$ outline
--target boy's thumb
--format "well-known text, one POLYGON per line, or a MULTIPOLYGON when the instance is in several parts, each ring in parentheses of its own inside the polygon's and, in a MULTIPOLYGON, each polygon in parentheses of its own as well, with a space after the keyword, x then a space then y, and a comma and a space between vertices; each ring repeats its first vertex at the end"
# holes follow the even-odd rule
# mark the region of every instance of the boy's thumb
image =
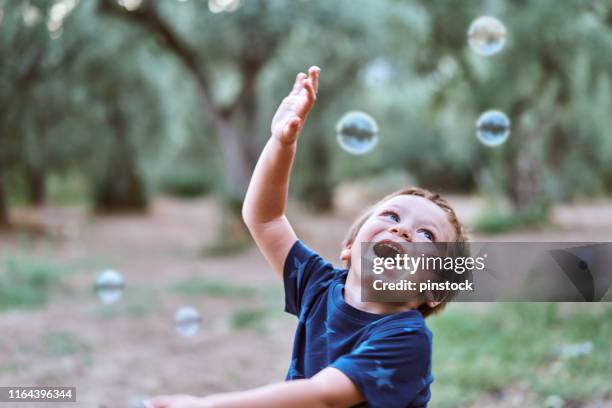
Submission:
POLYGON ((293 121, 290 124, 291 128, 296 131, 300 129, 299 128, 301 124, 301 119, 298 117, 295 118, 291 120, 293 121))
POLYGON ((284 130, 283 134, 283 138, 285 142, 292 143, 294 142, 296 138, 301 124, 301 120, 298 118, 292 118, 287 124, 284 130))

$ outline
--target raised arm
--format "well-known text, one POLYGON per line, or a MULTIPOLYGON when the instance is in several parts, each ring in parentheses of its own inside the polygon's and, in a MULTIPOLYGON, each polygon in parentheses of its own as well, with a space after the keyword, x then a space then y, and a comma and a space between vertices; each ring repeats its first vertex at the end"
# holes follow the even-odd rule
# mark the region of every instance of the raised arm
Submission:
POLYGON ((307 75, 303 73, 298 74, 292 90, 280 105, 272 120, 271 135, 260 156, 253 173, 244 201, 242 211, 243 218, 258 247, 278 275, 282 277, 284 262, 289 251, 297 239, 297 237, 285 215, 290 173, 295 154, 298 136, 315 101, 318 83, 319 67, 311 67, 307 75))

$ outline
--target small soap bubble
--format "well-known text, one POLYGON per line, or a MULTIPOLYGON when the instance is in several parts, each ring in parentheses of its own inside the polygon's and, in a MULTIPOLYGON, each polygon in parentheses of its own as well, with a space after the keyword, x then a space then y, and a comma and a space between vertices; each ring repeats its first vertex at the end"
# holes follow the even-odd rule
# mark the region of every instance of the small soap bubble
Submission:
POLYGON ((123 279, 120 273, 112 269, 107 269, 100 273, 97 278, 95 288, 99 298, 104 304, 109 304, 117 302, 122 296, 124 285, 123 279))
POLYGON ((506 29, 502 22, 495 18, 490 16, 481 16, 472 22, 468 30, 468 42, 473 51, 480 55, 489 56, 497 53, 503 49, 506 41, 506 29))
POLYGON ((483 113, 478 119, 476 125, 476 134, 478 138, 484 145, 494 147, 502 144, 506 141, 510 134, 510 121, 506 115, 502 112, 494 110, 490 110, 483 113))
POLYGON ((199 330, 201 323, 201 317, 198 311, 191 307, 182 307, 176 312, 175 317, 175 326, 178 333, 183 336, 188 337, 194 336, 199 330))
POLYGON ((137 395, 129 397, 128 402, 128 407, 131 408, 147 408, 145 405, 145 401, 149 400, 152 398, 151 397, 144 395, 137 395))
POLYGON ((350 111, 343 116, 338 122, 336 126, 337 140, 342 149, 349 153, 359 155, 367 153, 374 148, 378 141, 378 126, 376 122, 371 116, 364 112, 358 111, 350 111))
POLYGON ((557 348, 553 351, 553 355, 560 358, 565 359, 570 359, 585 356, 590 354, 593 350, 593 343, 590 341, 586 341, 581 343, 567 345, 557 348))
POLYGON ((558 395, 551 395, 545 400, 544 404, 545 408, 563 408, 565 405, 565 401, 558 395))

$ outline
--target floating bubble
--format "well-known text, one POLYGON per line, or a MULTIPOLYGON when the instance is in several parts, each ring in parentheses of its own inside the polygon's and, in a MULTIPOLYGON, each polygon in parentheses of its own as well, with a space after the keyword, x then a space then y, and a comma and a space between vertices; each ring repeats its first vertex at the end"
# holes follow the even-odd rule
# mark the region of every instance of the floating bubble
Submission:
POLYGON ((480 55, 489 56, 497 53, 503 49, 506 41, 506 29, 502 22, 495 18, 490 16, 481 16, 472 22, 468 30, 468 42, 473 51, 480 55))
POLYGON ((562 408, 565 406, 565 402, 561 396, 557 395, 551 395, 545 400, 544 404, 545 408, 562 408))
POLYGON ((122 296, 124 285, 123 279, 120 273, 111 269, 107 269, 98 275, 95 286, 98 296, 103 303, 108 304, 114 303, 119 300, 122 296))
POLYGON ((565 359, 569 359, 589 355, 593 350, 593 343, 590 341, 586 341, 582 343, 566 345, 561 347, 557 347, 553 352, 553 356, 565 359))
POLYGON ((378 141, 378 126, 376 122, 371 116, 364 112, 358 111, 350 111, 343 116, 338 122, 336 126, 337 140, 342 149, 349 153, 358 155, 367 153, 374 148, 378 141))
POLYGON ((201 322, 201 317, 198 311, 191 307, 182 307, 176 312, 175 317, 175 326, 178 333, 183 336, 188 337, 195 335, 199 330, 201 322))
POLYGON ((509 136, 510 132, 510 121, 506 115, 503 112, 494 110, 490 110, 483 113, 478 119, 476 125, 476 134, 478 138, 484 145, 491 146, 498 146, 505 142, 509 136))
POLYGON ((147 408, 145 405, 145 401, 149 400, 152 398, 150 396, 142 395, 137 395, 129 397, 128 402, 128 407, 131 408, 147 408))

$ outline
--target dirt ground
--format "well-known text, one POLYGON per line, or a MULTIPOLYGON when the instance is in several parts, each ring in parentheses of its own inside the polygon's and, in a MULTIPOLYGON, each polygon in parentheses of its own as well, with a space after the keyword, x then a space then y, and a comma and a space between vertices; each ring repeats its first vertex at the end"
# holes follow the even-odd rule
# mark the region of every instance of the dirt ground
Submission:
MULTIPOLYGON (((49 208, 41 210, 22 210, 14 216, 27 224, 44 225, 49 234, 34 239, 17 233, 0 234, 0 257, 17 255, 39 258, 70 267, 63 288, 43 309, 7 311, 0 314, 0 386, 77 386, 77 403, 34 405, 38 407, 138 407, 140 398, 163 393, 188 393, 201 395, 218 392, 244 389, 283 380, 288 365, 295 322, 291 316, 282 314, 282 295, 279 282, 255 247, 231 256, 209 257, 202 255, 202 248, 213 240, 217 231, 217 211, 213 201, 207 199, 188 201, 163 198, 157 200, 148 215, 92 217, 80 209, 49 208), (233 282, 238 285, 259 288, 273 298, 263 300, 237 296, 187 296, 172 289, 175 284, 191 276, 233 282), (132 306, 102 305, 91 289, 97 274, 107 266, 121 270, 126 283, 124 301, 132 306), (229 321, 237 312, 261 306, 262 302, 278 307, 279 313, 272 313, 266 320, 266 330, 247 328, 233 329, 229 321), (173 319, 175 311, 182 305, 190 305, 202 312, 203 328, 192 338, 181 337, 174 332, 173 319)), ((609 241, 612 236, 612 202, 600 201, 560 207, 553 212, 552 226, 490 237, 474 235, 474 240, 525 241, 609 241)), ((336 264, 342 238, 355 215, 354 206, 343 206, 336 214, 312 215, 293 205, 288 213, 300 238, 336 264)), ((458 196, 449 198, 462 220, 469 225, 479 210, 480 200, 458 196)), ((22 407, 26 405, 0 403, 2 407, 22 407)))

